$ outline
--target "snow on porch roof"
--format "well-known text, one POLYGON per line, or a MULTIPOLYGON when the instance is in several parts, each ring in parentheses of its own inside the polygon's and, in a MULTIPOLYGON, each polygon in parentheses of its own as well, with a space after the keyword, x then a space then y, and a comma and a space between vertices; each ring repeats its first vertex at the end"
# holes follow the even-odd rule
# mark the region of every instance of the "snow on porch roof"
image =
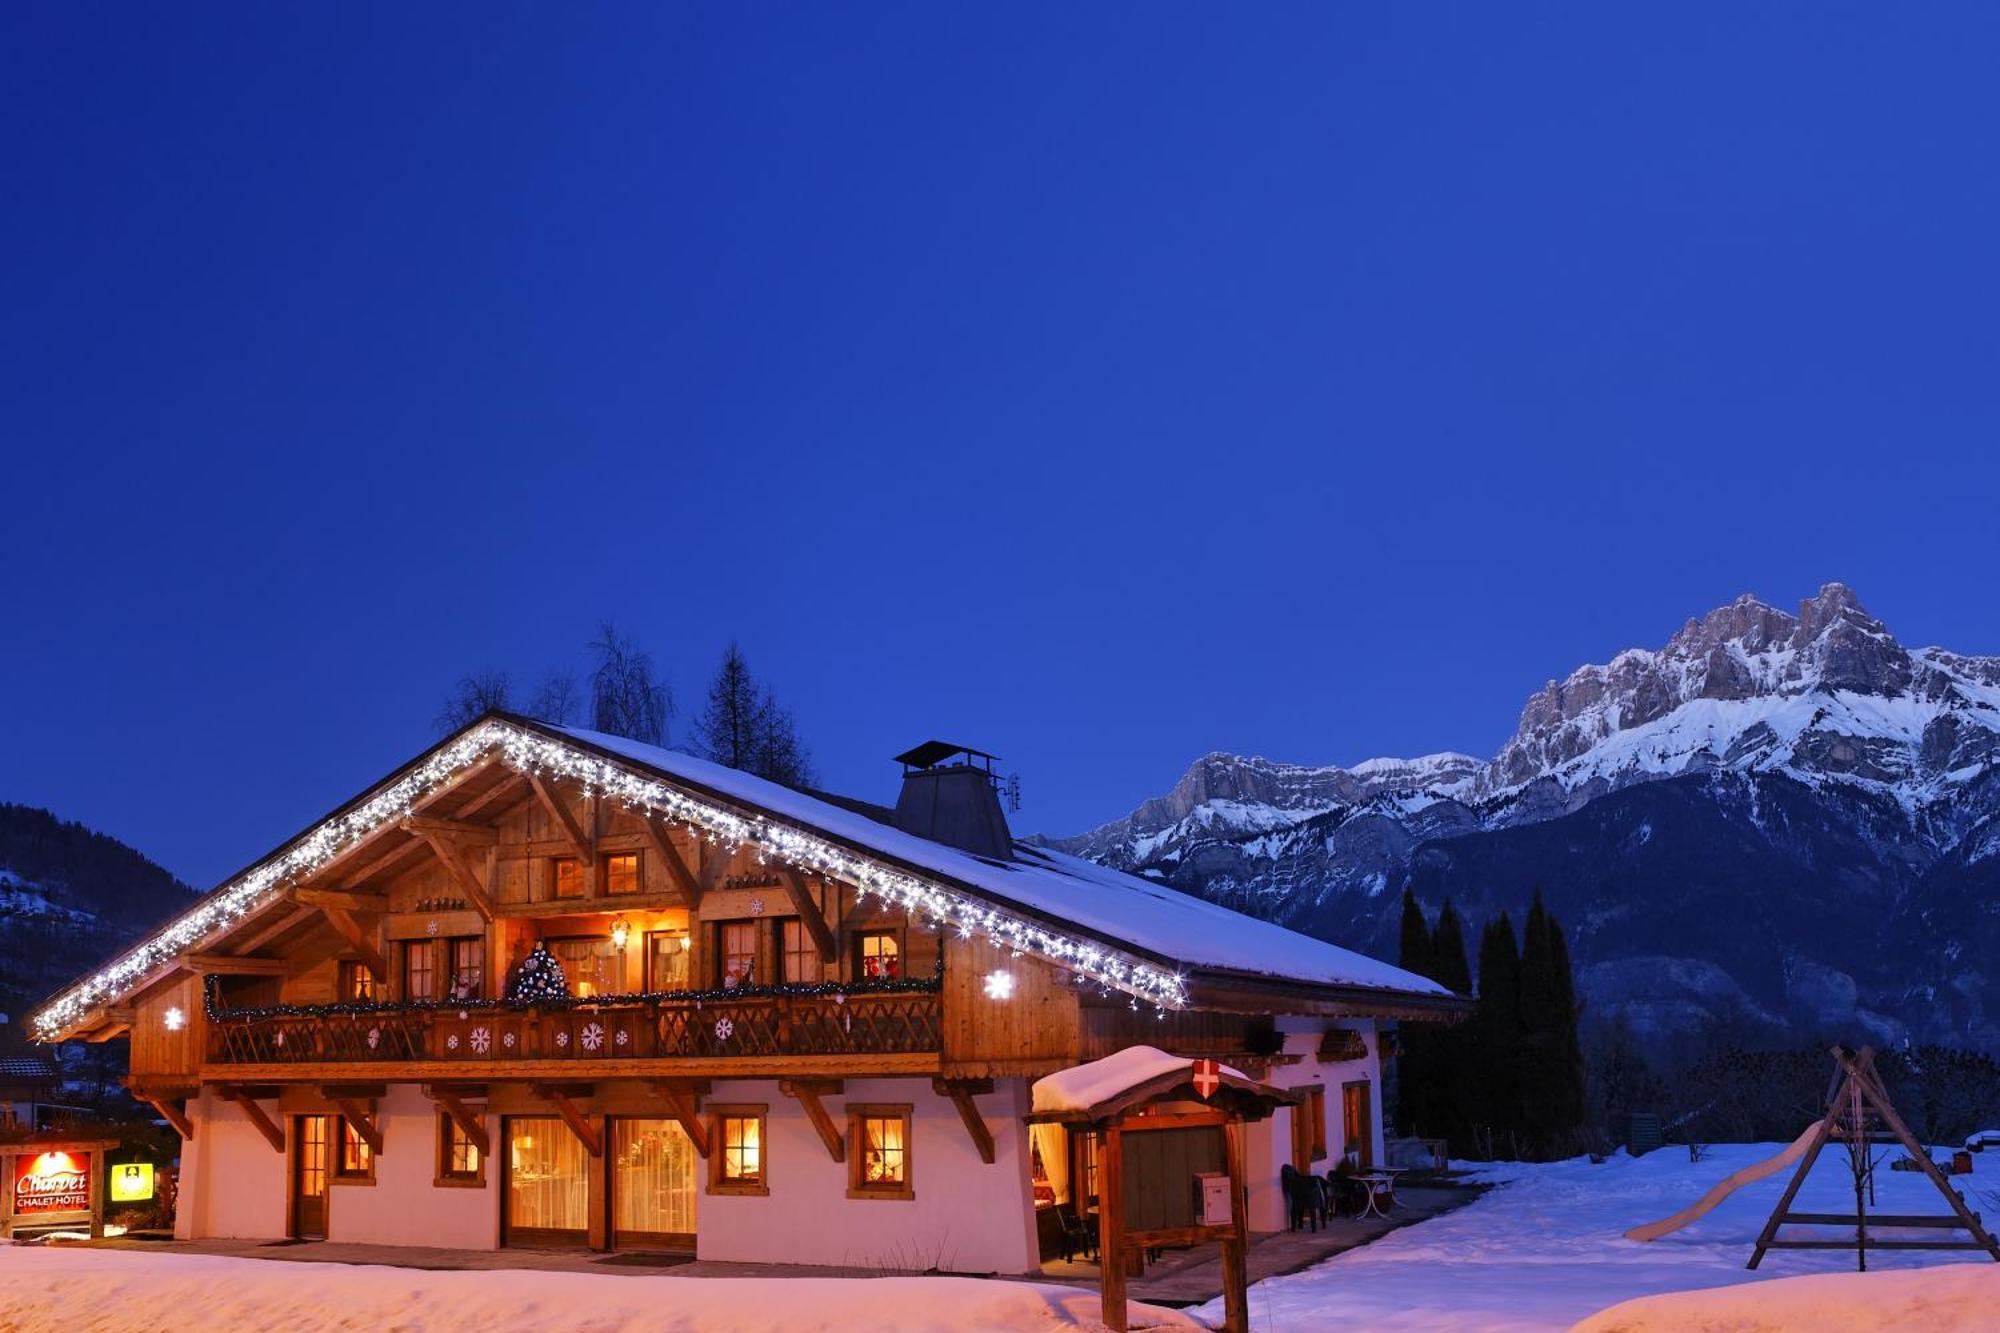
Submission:
POLYGON ((818 797, 689 755, 578 728, 554 727, 547 729, 766 812, 772 816, 945 877, 1005 902, 1069 923, 1104 940, 1119 942, 1183 968, 1242 973, 1275 981, 1374 990, 1445 999, 1453 994, 1439 983, 1366 956, 1125 873, 1045 848, 1016 842, 1014 861, 998 862, 902 831, 818 797))
MULTIPOLYGON (((1031 1086, 1030 1122, 1098 1122, 1162 1098, 1179 1099, 1195 1081, 1195 1061, 1148 1046, 1135 1046, 1087 1063, 1061 1070, 1036 1080, 1031 1086)), ((1195 1094, 1229 1108, 1249 1111, 1249 1118, 1262 1118, 1271 1108, 1293 1101, 1293 1094, 1255 1080, 1233 1067, 1217 1065, 1217 1082, 1205 1090, 1196 1085, 1195 1094)))

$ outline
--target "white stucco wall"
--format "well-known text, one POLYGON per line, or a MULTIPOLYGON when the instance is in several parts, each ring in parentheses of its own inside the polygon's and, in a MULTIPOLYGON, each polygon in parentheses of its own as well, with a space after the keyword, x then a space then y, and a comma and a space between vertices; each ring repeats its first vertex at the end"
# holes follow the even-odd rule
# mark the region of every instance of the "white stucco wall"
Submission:
MULTIPOLYGON (((374 1185, 333 1183, 329 1187, 329 1240, 490 1250, 499 1244, 498 1169, 488 1161, 484 1188, 435 1185, 438 1146, 437 1107, 413 1084, 392 1084, 376 1107, 383 1134, 383 1152, 376 1158, 374 1185)), ((498 1139, 497 1119, 487 1117, 489 1139, 498 1139)))
POLYGON ((1025 1079, 997 1079, 994 1093, 976 1099, 995 1144, 995 1163, 983 1164, 953 1103, 933 1093, 929 1079, 846 1079, 844 1094, 824 1099, 828 1112, 844 1133, 847 1103, 911 1103, 913 1200, 859 1200, 846 1198, 848 1166, 832 1160, 799 1102, 780 1093, 774 1080, 718 1081, 708 1101, 715 1104, 767 1103, 767 1196, 702 1195, 698 1202, 698 1257, 702 1259, 1019 1273, 1038 1268, 1030 1178, 1025 1079))
MULTIPOLYGON (((176 1225, 177 1235, 220 1238, 277 1239, 287 1234, 286 1213, 288 1153, 275 1151, 238 1105, 206 1089, 189 1105, 196 1134, 193 1144, 184 1144, 180 1212, 176 1225)), ((282 1124, 275 1099, 260 1103, 267 1116, 282 1124)))
MULTIPOLYGON (((1302 1056, 1299 1062, 1272 1066, 1265 1081, 1287 1089, 1319 1084, 1324 1087, 1325 1140, 1329 1156, 1313 1166, 1320 1175, 1331 1170, 1347 1149, 1343 1138, 1342 1085, 1365 1081, 1371 1085, 1371 1126, 1373 1161, 1383 1161, 1382 1098, 1378 1034, 1373 1021, 1312 1019, 1280 1017, 1275 1024, 1285 1037, 1284 1054, 1302 1056), (1317 1056, 1323 1033, 1333 1027, 1349 1028, 1362 1034, 1368 1053, 1361 1059, 1321 1064, 1317 1056)), ((1284 1230, 1288 1224, 1279 1177, 1281 1166, 1292 1159, 1293 1116, 1304 1111, 1283 1107, 1266 1120, 1252 1125, 1246 1140, 1245 1168, 1248 1176, 1249 1223, 1253 1231, 1284 1230)))

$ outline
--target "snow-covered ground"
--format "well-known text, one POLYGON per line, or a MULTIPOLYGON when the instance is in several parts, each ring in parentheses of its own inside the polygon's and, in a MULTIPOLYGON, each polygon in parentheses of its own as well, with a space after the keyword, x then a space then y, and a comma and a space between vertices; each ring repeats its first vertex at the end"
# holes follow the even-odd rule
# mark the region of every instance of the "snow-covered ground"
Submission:
MULTIPOLYGON (((223 1333, 230 1330, 396 1330, 400 1333, 612 1333, 842 1333, 860 1328, 888 1333, 988 1333, 993 1330, 1102 1329, 1096 1290, 965 1278, 696 1278, 511 1270, 449 1272, 120 1250, 0 1245, 0 1328, 13 1333, 223 1333)), ((1183 1315, 1134 1304, 1133 1328, 1198 1328, 1183 1315)))
MULTIPOLYGON (((1620 1302, 1654 1294, 1854 1270, 1853 1251, 1772 1251, 1756 1273, 1744 1268, 1756 1236, 1792 1174, 1791 1168, 1739 1190, 1697 1223, 1647 1244, 1623 1239, 1625 1229, 1676 1213, 1729 1173, 1781 1151, 1784 1145, 1716 1145, 1702 1162, 1691 1164, 1684 1148, 1667 1148, 1634 1160, 1622 1154, 1596 1166, 1583 1159, 1540 1165, 1503 1164, 1484 1174, 1501 1185, 1462 1209, 1407 1228, 1297 1274, 1258 1282, 1250 1291, 1253 1330, 1283 1333, 1334 1326, 1389 1331, 1432 1330, 1560 1330, 1620 1302)), ((1854 1194, 1844 1151, 1827 1150, 1812 1171, 1794 1207, 1805 1211, 1852 1212, 1854 1194)), ((1946 1211, 1945 1203, 1922 1174, 1890 1171, 1879 1169, 1876 1212, 1932 1214, 1946 1211)), ((1968 1252, 1870 1252, 1871 1271, 1974 1261, 2000 1275, 2000 1265, 1968 1252)), ((1976 1154, 1973 1175, 1952 1178, 1976 1213, 1983 1210, 1979 1191, 2000 1189, 2000 1153, 1976 1154)), ((1645 1328, 1818 1328, 1814 1321, 1730 1323, 1663 1322, 1632 1325, 1645 1328)), ((1221 1319, 1220 1301, 1189 1311, 1213 1323, 1221 1319)), ((1793 1227, 1786 1235, 1836 1237, 1839 1230, 1793 1227)), ((1964 1232, 1931 1232, 1927 1237, 1964 1239, 1964 1232)))
POLYGON ((1874 1333, 1894 1329, 1920 1330, 1924 1333, 1988 1333, 2000 1323, 2000 1264, 1981 1261, 1928 1270, 1816 1275, 1637 1299, 1603 1312, 1578 1325, 1576 1333, 1688 1333, 1692 1330, 1758 1333, 1811 1329, 1811 1333, 1874 1333))

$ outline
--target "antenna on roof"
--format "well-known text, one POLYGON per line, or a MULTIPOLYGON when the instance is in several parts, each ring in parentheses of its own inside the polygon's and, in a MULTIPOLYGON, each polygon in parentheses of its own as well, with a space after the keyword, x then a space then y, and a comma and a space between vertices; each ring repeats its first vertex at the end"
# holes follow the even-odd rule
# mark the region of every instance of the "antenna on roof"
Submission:
POLYGON ((1009 812, 1018 814, 1022 807, 1021 780, 1019 772, 1012 772, 1006 776, 1003 789, 1004 801, 1009 812))

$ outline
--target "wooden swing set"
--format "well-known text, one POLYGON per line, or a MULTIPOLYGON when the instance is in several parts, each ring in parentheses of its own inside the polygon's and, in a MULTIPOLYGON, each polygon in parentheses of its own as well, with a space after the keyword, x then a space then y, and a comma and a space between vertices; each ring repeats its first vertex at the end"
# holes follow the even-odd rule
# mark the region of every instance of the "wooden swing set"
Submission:
POLYGON ((1857 1055, 1835 1046, 1832 1052, 1837 1066, 1828 1090, 1826 1113, 1811 1133, 1797 1169, 1758 1238, 1747 1268, 1756 1269, 1769 1249, 1855 1249, 1859 1271, 1866 1271, 1868 1250, 1981 1250, 2000 1262, 2000 1246, 1944 1176, 1896 1112, 1874 1066, 1874 1049, 1864 1047, 1857 1055), (1867 1214, 1874 1197, 1875 1144, 1899 1143, 1945 1199, 1950 1215, 1867 1214), (1854 1185, 1854 1214, 1791 1212, 1793 1200, 1823 1147, 1835 1139, 1846 1144, 1854 1185), (1780 1227, 1789 1224, 1854 1227, 1853 1239, 1787 1238, 1778 1236, 1780 1227), (1971 1238, 1911 1239, 1870 1235, 1869 1227, 1967 1231, 1971 1238))

